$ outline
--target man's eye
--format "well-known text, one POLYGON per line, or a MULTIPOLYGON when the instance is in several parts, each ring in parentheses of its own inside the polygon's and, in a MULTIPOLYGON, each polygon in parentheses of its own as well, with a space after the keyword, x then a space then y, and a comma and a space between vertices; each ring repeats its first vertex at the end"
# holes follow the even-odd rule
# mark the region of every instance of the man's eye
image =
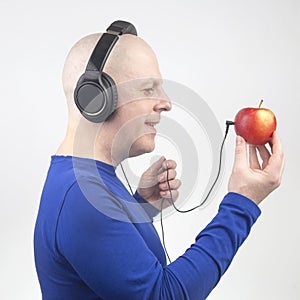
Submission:
POLYGON ((154 92, 154 88, 145 88, 147 89, 143 89, 143 92, 145 96, 152 96, 154 92))

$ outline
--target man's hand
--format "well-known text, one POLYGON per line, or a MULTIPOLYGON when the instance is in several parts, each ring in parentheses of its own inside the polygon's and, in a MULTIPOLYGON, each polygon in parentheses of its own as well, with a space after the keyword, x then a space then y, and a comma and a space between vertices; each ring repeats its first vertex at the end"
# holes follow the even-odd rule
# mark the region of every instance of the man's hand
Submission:
POLYGON ((249 144, 249 155, 247 152, 247 145, 245 141, 242 137, 237 136, 236 144, 235 157, 232 173, 229 181, 228 188, 229 192, 235 192, 244 195, 258 204, 269 194, 280 185, 284 164, 284 155, 282 149, 280 138, 275 131, 270 142, 271 154, 268 150, 265 145, 256 147, 249 144), (257 154, 257 149, 263 162, 260 164, 257 154))
MULTIPOLYGON (((174 202, 179 196, 178 189, 181 185, 181 181, 175 178, 176 176, 176 169, 175 171, 177 165, 175 161, 171 160, 167 160, 163 157, 162 157, 153 164, 144 172, 142 176, 137 190, 140 195, 146 200, 158 209, 161 209, 161 202, 162 198, 171 198, 168 186, 167 179, 168 174, 168 179, 171 190, 172 198, 174 202)), ((172 205, 170 201, 164 201, 164 207, 172 205)))

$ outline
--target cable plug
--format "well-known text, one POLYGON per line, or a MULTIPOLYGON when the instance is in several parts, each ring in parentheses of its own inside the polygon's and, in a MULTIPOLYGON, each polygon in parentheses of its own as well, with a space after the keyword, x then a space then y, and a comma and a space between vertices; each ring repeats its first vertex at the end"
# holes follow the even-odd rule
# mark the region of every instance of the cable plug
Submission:
POLYGON ((226 126, 225 135, 227 135, 229 130, 229 128, 230 126, 236 124, 232 121, 228 120, 226 120, 226 126))

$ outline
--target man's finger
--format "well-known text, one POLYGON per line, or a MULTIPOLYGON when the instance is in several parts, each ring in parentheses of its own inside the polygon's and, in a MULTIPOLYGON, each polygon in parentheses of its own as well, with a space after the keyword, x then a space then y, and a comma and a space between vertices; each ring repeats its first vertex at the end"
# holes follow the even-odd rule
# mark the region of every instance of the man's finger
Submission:
POLYGON ((166 171, 166 170, 175 169, 177 167, 177 163, 173 160, 164 160, 162 164, 162 166, 160 170, 159 168, 158 174, 160 174, 166 171))
POLYGON ((237 136, 236 139, 235 157, 234 160, 233 169, 247 168, 248 167, 247 156, 247 152, 246 143, 244 139, 240 136, 237 136))
POLYGON ((176 170, 172 169, 168 169, 168 170, 163 172, 163 173, 158 176, 158 180, 160 183, 165 182, 166 182, 168 178, 169 181, 175 178, 177 174, 176 170))
POLYGON ((152 164, 150 168, 151 168, 151 172, 154 174, 160 173, 159 172, 159 171, 163 166, 164 161, 166 161, 165 157, 163 156, 161 157, 156 161, 152 164))
POLYGON ((256 146, 252 145, 249 145, 249 158, 250 168, 255 169, 261 169, 257 155, 257 153, 256 146))
POLYGON ((167 182, 160 183, 159 186, 159 187, 161 191, 165 191, 169 190, 169 187, 170 185, 170 189, 173 190, 178 189, 181 185, 181 180, 177 179, 176 179, 169 181, 169 186, 167 182))
POLYGON ((167 169, 175 169, 177 166, 176 162, 173 160, 166 160, 165 164, 166 162, 166 165, 167 168, 165 169, 169 168, 167 169))
POLYGON ((276 154, 280 154, 280 156, 283 152, 281 141, 276 131, 274 131, 274 132, 271 139, 270 144, 272 151, 272 153, 276 154))
POLYGON ((279 172, 281 174, 283 170, 284 166, 284 156, 280 139, 276 131, 273 134, 272 139, 270 143, 272 146, 272 154, 269 160, 268 164, 265 169, 266 172, 271 173, 277 173, 279 172))
POLYGON ((172 190, 170 194, 170 191, 162 191, 160 192, 160 196, 164 198, 169 198, 167 199, 171 198, 175 201, 178 197, 179 196, 179 192, 176 190, 172 190))

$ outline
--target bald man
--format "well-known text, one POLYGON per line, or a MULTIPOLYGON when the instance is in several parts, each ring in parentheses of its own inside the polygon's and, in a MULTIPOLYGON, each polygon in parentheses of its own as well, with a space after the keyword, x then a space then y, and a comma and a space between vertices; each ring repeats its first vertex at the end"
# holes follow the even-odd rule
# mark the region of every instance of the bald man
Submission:
POLYGON ((241 137, 237 137, 234 166, 228 185, 228 193, 222 201, 217 215, 197 236, 194 243, 184 254, 168 265, 162 245, 152 223, 154 216, 159 213, 164 198, 170 199, 171 195, 176 199, 181 182, 176 177, 176 162, 162 157, 143 173, 137 191, 133 194, 129 193, 117 176, 115 169, 124 159, 153 151, 155 146, 156 124, 160 123, 161 113, 171 110, 171 102, 162 89, 162 79, 155 54, 146 42, 133 34, 121 34, 109 55, 103 70, 117 83, 118 105, 114 112, 102 122, 94 122, 83 117, 74 100, 74 94, 79 78, 85 71, 91 54, 102 35, 94 34, 83 38, 73 46, 66 60, 63 72, 63 85, 67 101, 69 115, 66 135, 52 159, 43 191, 35 229, 35 261, 43 299, 155 299, 205 299, 216 285, 228 267, 239 247, 247 237, 260 212, 258 204, 279 185, 284 165, 284 158, 279 137, 275 131, 270 144, 271 154, 264 145, 257 149, 263 161, 260 165, 256 147, 250 147, 248 158, 247 145, 241 137))

